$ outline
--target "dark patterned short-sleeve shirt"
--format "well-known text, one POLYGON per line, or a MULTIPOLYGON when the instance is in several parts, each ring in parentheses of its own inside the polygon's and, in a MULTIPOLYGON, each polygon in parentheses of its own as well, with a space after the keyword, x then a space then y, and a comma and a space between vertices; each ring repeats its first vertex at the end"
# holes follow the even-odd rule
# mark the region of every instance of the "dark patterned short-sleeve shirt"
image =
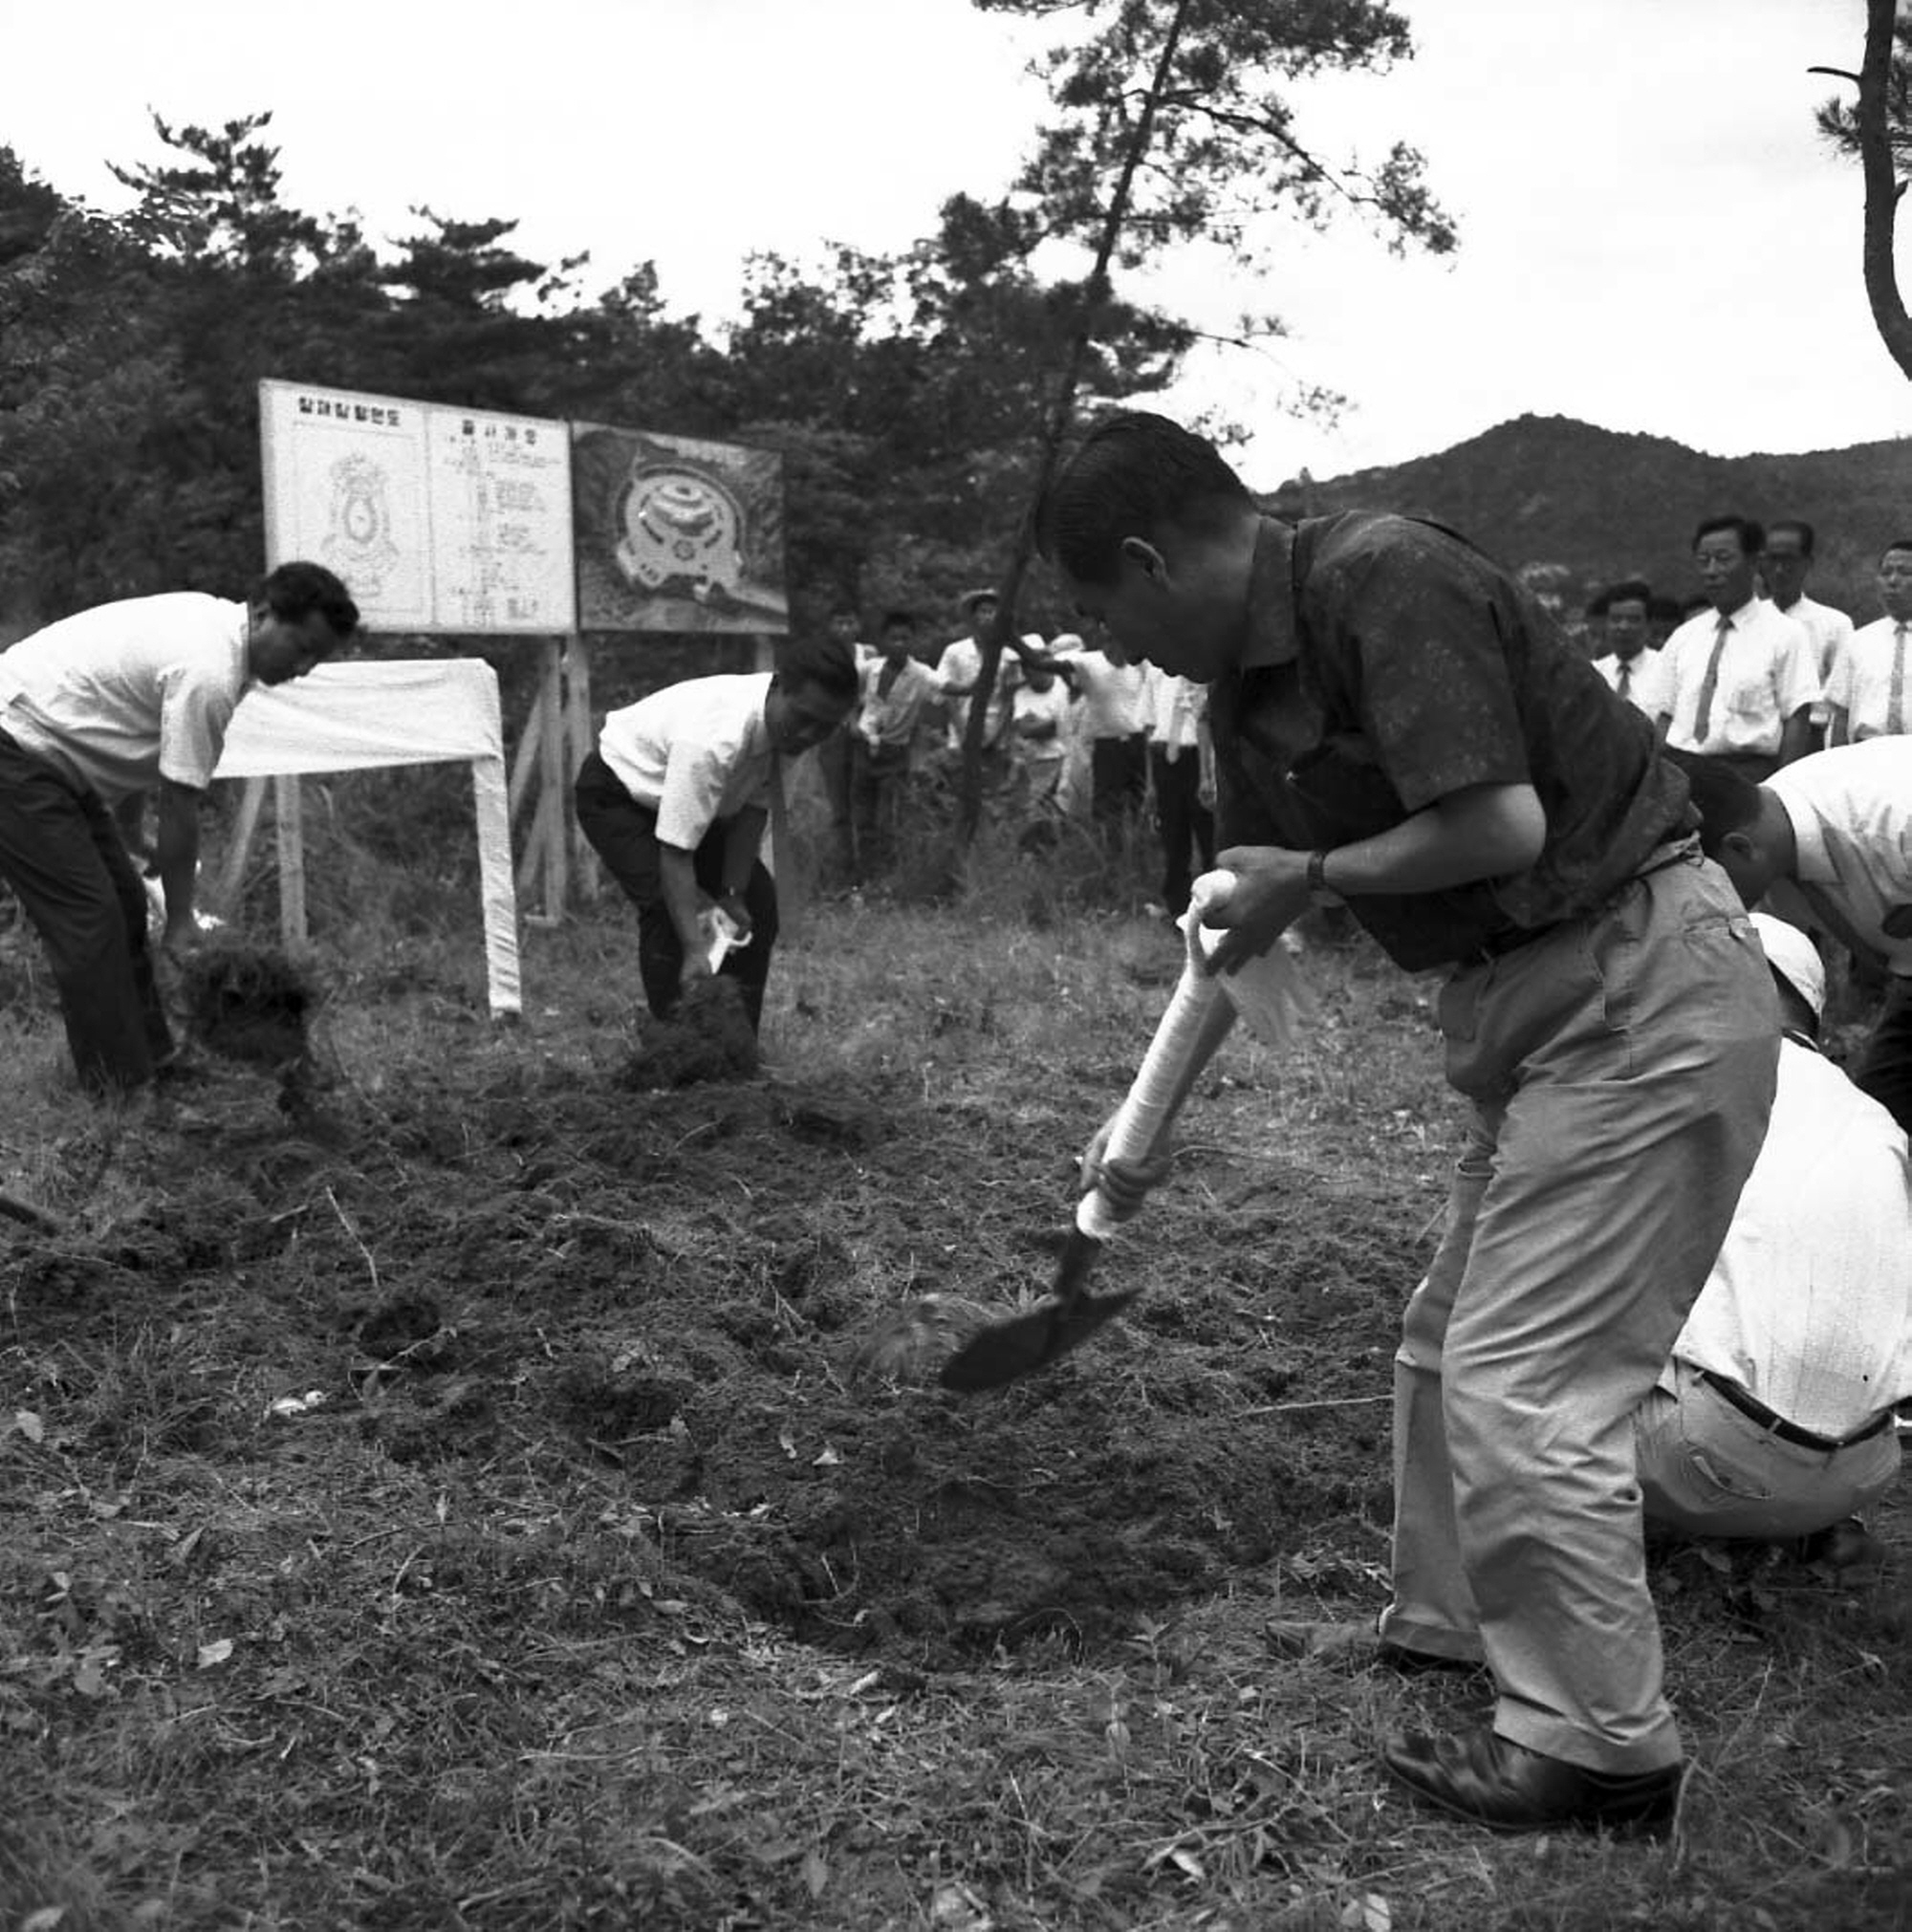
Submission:
POLYGON ((1525 587, 1461 538, 1432 524, 1383 513, 1350 512, 1290 526, 1265 520, 1255 560, 1242 665, 1212 687, 1222 843, 1335 847, 1377 835, 1448 795, 1482 784, 1532 784, 1546 814, 1546 840, 1533 865, 1520 873, 1429 894, 1350 896, 1350 909, 1399 964, 1415 970, 1474 956, 1605 902, 1661 845, 1694 826, 1684 775, 1659 755, 1652 726, 1571 648, 1525 587))

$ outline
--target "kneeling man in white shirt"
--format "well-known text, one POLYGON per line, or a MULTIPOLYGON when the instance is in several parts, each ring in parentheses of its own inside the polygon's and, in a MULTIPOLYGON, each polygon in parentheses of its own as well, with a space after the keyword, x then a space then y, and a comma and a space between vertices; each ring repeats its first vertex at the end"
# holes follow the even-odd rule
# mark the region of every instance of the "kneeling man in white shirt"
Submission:
POLYGON ((1779 990, 1785 1031, 1770 1127, 1718 1259, 1682 1331, 1659 1385, 1636 1413, 1637 1458, 1646 1517, 1696 1535, 1782 1541, 1836 1530, 1891 1486, 1901 1467, 1894 1406, 1912 1398, 1912 1205, 1906 1138, 1888 1112, 1821 1056, 1815 1042, 1826 980, 1818 953, 1805 933, 1764 913, 1753 916, 1779 990))

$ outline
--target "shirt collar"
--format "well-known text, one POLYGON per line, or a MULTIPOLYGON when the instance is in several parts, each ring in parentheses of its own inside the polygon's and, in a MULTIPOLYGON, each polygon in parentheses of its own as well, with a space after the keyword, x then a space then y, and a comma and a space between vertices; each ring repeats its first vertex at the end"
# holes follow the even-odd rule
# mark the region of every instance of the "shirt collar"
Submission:
POLYGON ((1822 820, 1808 801, 1790 796, 1784 786, 1771 786, 1767 787, 1776 794, 1786 812, 1792 830, 1795 847, 1794 878, 1805 883, 1825 883, 1836 879, 1836 872, 1826 849, 1822 820))
MULTIPOLYGON (((1738 630, 1747 628, 1751 619, 1756 616, 1760 600, 1756 596, 1749 597, 1737 609, 1727 615, 1727 619, 1733 629, 1738 630)), ((1716 610, 1713 615, 1716 629, 1720 614, 1716 610)))
POLYGON ((1260 520, 1247 595, 1238 669, 1247 671, 1291 662, 1298 656, 1299 641, 1293 603, 1293 563, 1294 533, 1292 526, 1265 514, 1260 520))

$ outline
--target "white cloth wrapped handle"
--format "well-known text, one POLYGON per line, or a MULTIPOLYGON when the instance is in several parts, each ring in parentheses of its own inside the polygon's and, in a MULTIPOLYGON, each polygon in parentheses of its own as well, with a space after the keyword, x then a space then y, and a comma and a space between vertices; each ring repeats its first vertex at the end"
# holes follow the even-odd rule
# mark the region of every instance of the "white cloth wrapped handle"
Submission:
MULTIPOLYGON (((1202 914, 1224 904, 1236 884, 1235 874, 1220 869, 1196 880, 1183 926, 1187 948, 1183 970, 1140 1068, 1113 1121, 1102 1158, 1128 1161, 1146 1158, 1174 1111, 1172 1098, 1218 1001, 1227 997, 1271 1045, 1286 1046, 1307 1008, 1307 994, 1288 954, 1278 945, 1233 974, 1208 975, 1204 963, 1222 934, 1201 925, 1202 914)), ((1079 1232, 1098 1241, 1108 1240, 1119 1225, 1108 1198, 1097 1187, 1078 1198, 1076 1221, 1079 1232)))

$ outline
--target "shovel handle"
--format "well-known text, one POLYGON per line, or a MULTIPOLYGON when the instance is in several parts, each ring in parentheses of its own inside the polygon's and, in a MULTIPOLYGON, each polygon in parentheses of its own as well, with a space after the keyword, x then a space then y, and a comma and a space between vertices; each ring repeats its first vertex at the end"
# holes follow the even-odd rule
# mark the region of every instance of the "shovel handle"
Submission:
MULTIPOLYGON (((1134 1161, 1148 1154, 1174 1111, 1173 1098, 1217 1002, 1225 997, 1219 980, 1205 971, 1198 958, 1191 953, 1128 1092, 1117 1113, 1104 1152, 1105 1158, 1134 1161)), ((1106 1241, 1119 1225, 1109 1203, 1098 1187, 1078 1198, 1076 1225, 1080 1232, 1097 1241, 1106 1241)))

